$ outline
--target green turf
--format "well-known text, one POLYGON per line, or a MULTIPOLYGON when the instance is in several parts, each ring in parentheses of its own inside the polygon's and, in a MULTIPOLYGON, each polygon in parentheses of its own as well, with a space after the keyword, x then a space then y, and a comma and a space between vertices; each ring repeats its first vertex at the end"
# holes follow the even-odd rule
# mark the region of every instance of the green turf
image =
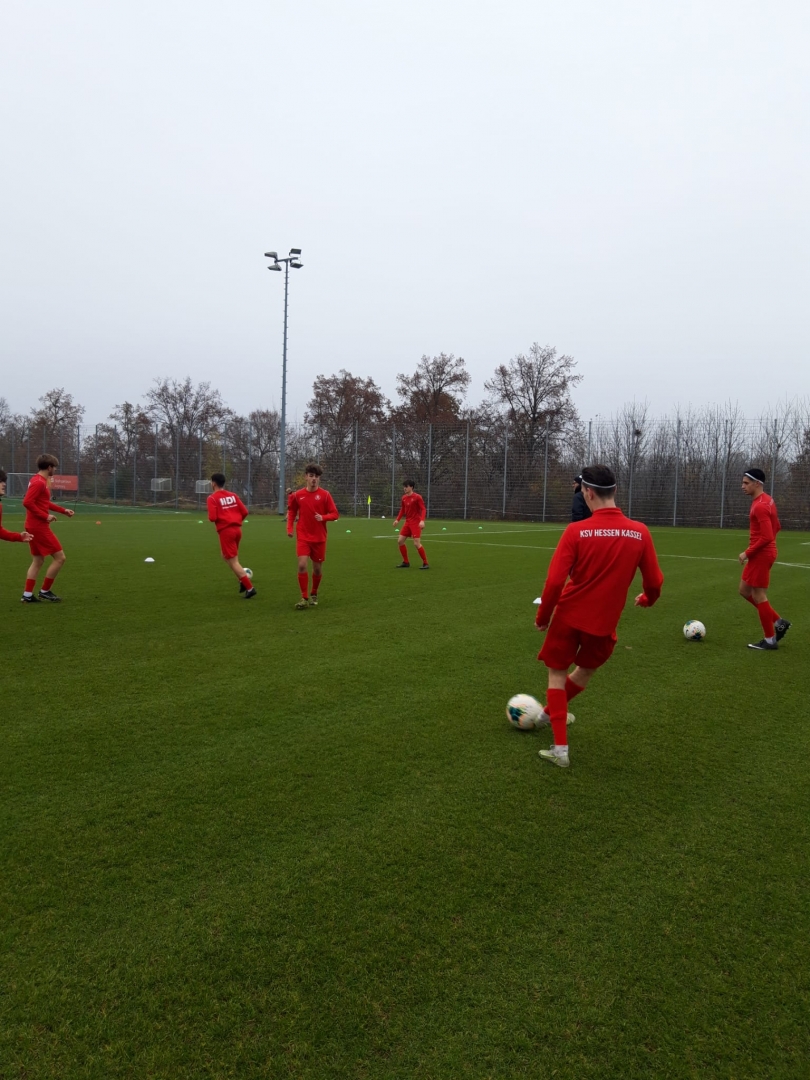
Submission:
MULTIPOLYGON (((246 603, 220 559, 213 529, 193 515, 83 511, 55 525, 68 553, 59 606, 19 604, 27 553, 20 545, 0 545, 0 599, 2 656, 0 927, 0 1074, 1 1078, 417 1078, 792 1078, 810 1075, 808 604, 810 597, 810 535, 782 534, 774 573, 770 598, 795 625, 778 654, 759 654, 744 647, 761 635, 755 611, 735 595, 743 533, 661 529, 655 533, 666 578, 663 597, 652 611, 627 610, 614 657, 574 705, 570 770, 556 769, 537 758, 549 736, 511 730, 502 711, 511 693, 543 693, 533 608, 559 528, 431 521, 424 535, 432 569, 401 571, 390 521, 343 520, 333 525, 320 607, 298 613, 294 549, 278 518, 255 517, 246 525, 242 551, 260 595, 246 603), (690 617, 707 623, 706 642, 685 643, 680 626, 690 617)), ((9 507, 3 524, 22 524, 9 507)))

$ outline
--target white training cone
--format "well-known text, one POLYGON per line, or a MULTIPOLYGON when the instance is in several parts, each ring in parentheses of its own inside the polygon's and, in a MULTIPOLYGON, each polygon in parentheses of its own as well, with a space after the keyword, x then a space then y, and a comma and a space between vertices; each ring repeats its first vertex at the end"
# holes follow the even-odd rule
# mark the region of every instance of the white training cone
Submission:
POLYGON ((144 559, 145 563, 154 563, 155 559, 151 557, 148 557, 144 559))

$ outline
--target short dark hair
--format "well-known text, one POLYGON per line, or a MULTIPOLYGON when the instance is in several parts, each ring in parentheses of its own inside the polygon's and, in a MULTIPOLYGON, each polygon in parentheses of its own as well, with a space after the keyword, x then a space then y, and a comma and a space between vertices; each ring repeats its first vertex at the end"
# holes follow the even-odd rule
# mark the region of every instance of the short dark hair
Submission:
POLYGON ((311 474, 315 475, 319 477, 323 474, 323 470, 319 464, 315 463, 310 463, 305 466, 304 475, 311 474))
POLYGON ((402 485, 404 487, 410 487, 415 489, 415 482, 409 479, 407 480, 403 480, 402 485))
POLYGON ((0 483, 7 481, 7 474, 5 470, 0 468, 0 483))
POLYGON ((212 474, 210 478, 212 482, 222 489, 226 485, 226 477, 221 473, 217 472, 217 473, 212 474))
POLYGON ((591 488, 603 497, 611 497, 616 488, 616 477, 612 470, 606 466, 597 464, 584 468, 581 475, 581 484, 591 488))
POLYGON ((763 484, 766 482, 766 474, 761 468, 753 467, 746 470, 744 474, 747 477, 763 484))
POLYGON ((49 466, 58 467, 59 463, 58 459, 52 455, 48 454, 43 454, 38 457, 36 464, 39 471, 49 466))

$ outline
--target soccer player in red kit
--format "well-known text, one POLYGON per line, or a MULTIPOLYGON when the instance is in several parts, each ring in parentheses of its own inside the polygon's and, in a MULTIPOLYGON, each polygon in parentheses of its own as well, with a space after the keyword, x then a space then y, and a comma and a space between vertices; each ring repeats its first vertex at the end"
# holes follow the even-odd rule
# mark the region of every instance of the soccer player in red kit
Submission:
POLYGON ((318 464, 312 463, 305 467, 305 486, 288 497, 287 535, 293 537, 293 528, 297 517, 297 538, 298 580, 302 598, 295 606, 299 610, 316 606, 326 552, 327 529, 326 522, 339 519, 339 513, 330 493, 320 487, 320 478, 323 471, 318 464), (308 564, 311 560, 312 567, 312 587, 309 591, 308 564))
POLYGON ((640 568, 644 591, 635 598, 636 607, 651 607, 659 598, 663 581, 651 535, 645 525, 627 518, 615 504, 616 478, 609 468, 596 464, 582 471, 582 493, 593 516, 567 525, 553 555, 535 621, 539 631, 549 631, 538 657, 548 668, 548 712, 555 741, 549 750, 540 750, 540 756, 563 768, 569 765, 567 734, 567 701, 584 690, 596 670, 610 658, 616 642, 616 631, 635 572, 640 568))
MULTIPOLYGON (((0 501, 0 540, 11 542, 28 542, 33 539, 33 535, 26 531, 20 533, 7 530, 2 527, 2 502, 0 501)), ((7 474, 4 470, 0 469, 0 500, 6 494, 7 478, 7 474)))
POLYGON ((22 602, 31 603, 47 600, 53 602, 61 602, 61 598, 52 592, 53 582, 63 566, 66 558, 59 541, 50 528, 50 523, 55 520, 55 512, 72 518, 74 511, 53 503, 50 497, 52 478, 59 464, 58 459, 51 455, 43 454, 37 460, 37 473, 31 479, 23 501, 26 510, 25 529, 33 535, 29 543, 32 560, 26 579, 22 602), (46 558, 50 555, 52 559, 38 596, 34 595, 36 580, 46 558))
POLYGON ((240 590, 246 600, 255 597, 257 592, 238 559, 238 549, 242 534, 241 524, 248 515, 247 507, 237 495, 225 489, 226 478, 221 472, 211 475, 212 494, 207 498, 208 520, 215 522, 221 548, 222 556, 240 582, 240 590))
POLYGON ((405 517, 405 524, 402 528, 399 535, 399 550, 403 561, 396 568, 410 568, 408 557, 406 542, 407 537, 411 537, 422 561, 421 570, 429 569, 424 547, 421 542, 421 533, 425 525, 426 513, 426 507, 421 495, 414 492, 415 485, 413 480, 405 480, 403 484, 404 493, 401 502, 401 507, 398 515, 394 521, 395 528, 401 519, 405 517))
POLYGON ((772 651, 778 649, 778 643, 785 635, 792 624, 779 616, 769 603, 767 595, 771 568, 777 557, 775 538, 781 528, 774 501, 764 490, 765 472, 758 468, 751 468, 743 474, 742 491, 752 499, 750 514, 750 535, 748 548, 739 555, 739 561, 744 567, 739 587, 740 594, 757 609, 764 635, 761 641, 747 645, 751 650, 772 651))

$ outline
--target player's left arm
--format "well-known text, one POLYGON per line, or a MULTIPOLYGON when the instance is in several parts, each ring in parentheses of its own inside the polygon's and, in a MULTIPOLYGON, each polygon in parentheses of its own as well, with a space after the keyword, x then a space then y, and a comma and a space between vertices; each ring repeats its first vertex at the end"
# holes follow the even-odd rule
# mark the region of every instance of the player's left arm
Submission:
POLYGON ((336 520, 340 517, 339 512, 330 493, 326 503, 326 513, 321 515, 321 520, 325 522, 336 520))
POLYGON ((237 507, 240 513, 243 520, 249 515, 249 511, 247 507, 241 499, 236 495, 237 501, 237 507))
POLYGON ((49 502, 48 507, 49 511, 59 513, 69 517, 74 516, 74 511, 52 502, 49 502))
POLYGON ((419 527, 420 529, 424 528, 425 523, 427 515, 426 511, 426 507, 424 501, 420 495, 418 504, 419 510, 419 527))
POLYGON ((754 508, 754 516, 758 524, 759 535, 740 556, 740 561, 744 562, 743 555, 748 559, 767 547, 775 541, 775 534, 771 516, 767 508, 760 505, 754 508))
POLYGON ((642 576, 643 592, 634 599, 635 606, 642 607, 651 607, 656 603, 660 596, 664 578, 660 568, 652 539, 645 527, 644 532, 642 556, 639 566, 642 576))

